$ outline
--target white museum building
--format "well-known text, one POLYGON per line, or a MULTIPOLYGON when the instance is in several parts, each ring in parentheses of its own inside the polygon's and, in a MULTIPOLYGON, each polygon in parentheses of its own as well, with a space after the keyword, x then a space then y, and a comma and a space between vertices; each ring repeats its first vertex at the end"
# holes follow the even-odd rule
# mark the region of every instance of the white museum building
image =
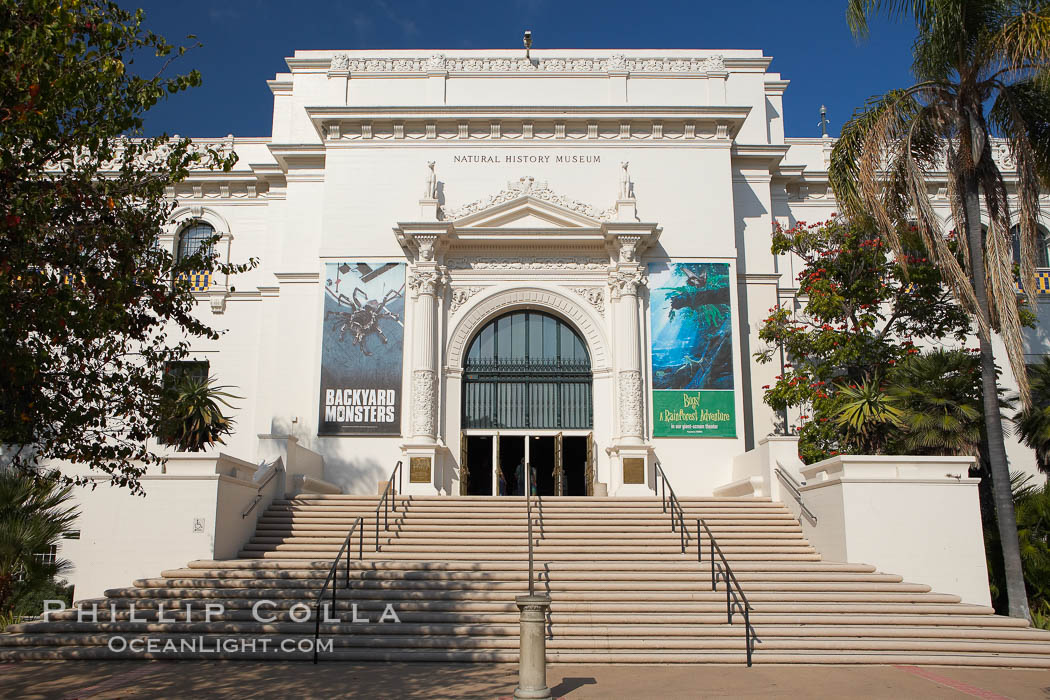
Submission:
MULTIPOLYGON (((404 465, 402 493, 415 496, 521 496, 524 465, 531 465, 537 494, 615 499, 661 495, 662 473, 680 497, 768 497, 800 512, 782 479, 797 479, 810 509, 823 508, 820 526, 802 521, 807 537, 827 560, 867 562, 977 603, 988 604, 976 480, 967 477, 967 458, 840 458, 805 468, 781 419, 763 401, 763 388, 782 372, 781 363, 757 364, 758 329, 772 307, 796 305, 798 261, 770 253, 772 226, 825 220, 837 210, 826 176, 833 139, 785 137, 782 100, 788 85, 759 50, 451 51, 298 51, 268 84, 274 96, 272 134, 197 141, 238 155, 231 172, 196 170, 170 194, 179 204, 163 245, 183 256, 210 235, 221 234, 220 255, 233 263, 258 258, 258 267, 233 279, 197 275, 198 313, 223 335, 194 343, 186 371, 205 372, 236 394, 236 432, 212 452, 172 454, 164 467, 143 476, 144 499, 105 484, 81 493, 80 539, 65 542, 79 599, 185 561, 236 558, 270 501, 298 492, 378 495, 399 460, 404 465), (917 527, 928 533, 929 550, 903 550, 917 527)), ((1032 452, 1010 441, 1011 468, 1037 473, 1032 452)), ((1009 152, 1000 144, 996 155, 1008 166, 1009 152)))

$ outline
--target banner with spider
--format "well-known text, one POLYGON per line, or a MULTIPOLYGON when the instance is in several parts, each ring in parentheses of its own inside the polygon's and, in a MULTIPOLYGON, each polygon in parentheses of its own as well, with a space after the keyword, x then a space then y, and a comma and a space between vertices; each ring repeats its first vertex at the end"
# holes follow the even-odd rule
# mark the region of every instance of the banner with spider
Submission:
POLYGON ((319 435, 400 435, 406 268, 405 263, 343 263, 325 264, 324 309, 319 407, 319 435))
POLYGON ((654 437, 735 437, 735 403, 729 266, 725 263, 650 263, 649 270, 654 437))

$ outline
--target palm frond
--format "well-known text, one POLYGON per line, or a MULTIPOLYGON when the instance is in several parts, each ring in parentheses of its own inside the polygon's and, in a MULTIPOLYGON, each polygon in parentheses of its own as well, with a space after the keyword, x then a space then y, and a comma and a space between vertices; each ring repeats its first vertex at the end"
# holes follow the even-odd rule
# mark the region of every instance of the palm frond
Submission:
POLYGON ((1026 8, 1006 18, 994 39, 996 48, 1004 58, 1009 68, 1018 69, 1043 62, 1050 53, 1050 6, 1040 2, 1038 6, 1026 8))

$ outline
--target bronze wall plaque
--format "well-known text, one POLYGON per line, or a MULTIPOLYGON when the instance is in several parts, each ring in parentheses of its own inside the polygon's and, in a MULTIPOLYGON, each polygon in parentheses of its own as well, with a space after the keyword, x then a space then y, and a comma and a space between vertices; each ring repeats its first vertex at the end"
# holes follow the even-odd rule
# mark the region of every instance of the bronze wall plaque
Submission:
POLYGON ((411 457, 410 462, 410 483, 429 483, 431 480, 431 457, 411 457))
POLYGON ((645 484, 645 460, 642 458, 623 458, 623 484, 645 484))

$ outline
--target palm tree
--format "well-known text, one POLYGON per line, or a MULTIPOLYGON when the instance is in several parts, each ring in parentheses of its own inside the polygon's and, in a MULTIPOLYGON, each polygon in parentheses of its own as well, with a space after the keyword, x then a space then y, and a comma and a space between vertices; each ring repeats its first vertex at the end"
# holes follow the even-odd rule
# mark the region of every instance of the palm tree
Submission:
POLYGON ((1035 451, 1039 468, 1042 472, 1050 474, 1050 356, 1044 356, 1042 362, 1030 367, 1028 371, 1032 397, 1031 404, 1017 413, 1013 418, 1018 434, 1026 445, 1035 451))
POLYGON ((215 385, 215 378, 188 375, 181 378, 169 390, 161 411, 164 417, 158 431, 160 440, 183 451, 199 452, 216 443, 224 444, 223 436, 233 433, 234 420, 223 414, 220 404, 229 408, 234 407, 226 400, 240 398, 223 390, 230 387, 215 385))
POLYGON ((914 85, 872 99, 844 127, 834 149, 829 176, 837 198, 846 213, 870 212, 879 223, 884 237, 901 261, 906 261, 905 249, 893 223, 913 217, 926 246, 959 302, 975 319, 980 343, 983 404, 995 502, 1003 546, 1010 615, 1030 619, 1021 564, 999 405, 991 333, 1001 334, 1018 387, 1022 406, 1030 405, 1029 385, 1025 374, 1020 318, 1011 257, 1011 210, 1006 182, 992 154, 992 137, 1005 137, 1016 164, 1016 221, 1020 238, 1022 288, 1029 299, 1034 298, 1036 225, 1040 181, 1050 174, 1050 84, 1050 2, 1031 0, 847 0, 847 19, 855 36, 865 37, 869 19, 878 16, 913 20, 918 31, 914 47, 914 85), (930 173, 946 170, 949 201, 956 231, 954 243, 945 237, 928 195, 930 173), (988 215, 987 235, 982 220, 982 200, 988 215))
POLYGON ((70 504, 73 486, 62 483, 57 473, 41 474, 11 468, 0 470, 0 615, 9 615, 19 598, 45 584, 71 567, 68 561, 43 557, 71 527, 78 514, 75 506, 70 504))
POLYGON ((980 443, 982 419, 981 404, 980 361, 963 350, 935 350, 924 354, 913 356, 890 372, 888 392, 902 406, 905 431, 898 442, 902 454, 927 455, 977 455, 980 443))
POLYGON ((832 414, 833 420, 845 430, 848 443, 854 445, 863 454, 883 454, 895 430, 900 430, 905 427, 904 412, 896 399, 883 391, 880 382, 876 380, 867 380, 859 384, 841 387, 838 391, 838 402, 832 414))

